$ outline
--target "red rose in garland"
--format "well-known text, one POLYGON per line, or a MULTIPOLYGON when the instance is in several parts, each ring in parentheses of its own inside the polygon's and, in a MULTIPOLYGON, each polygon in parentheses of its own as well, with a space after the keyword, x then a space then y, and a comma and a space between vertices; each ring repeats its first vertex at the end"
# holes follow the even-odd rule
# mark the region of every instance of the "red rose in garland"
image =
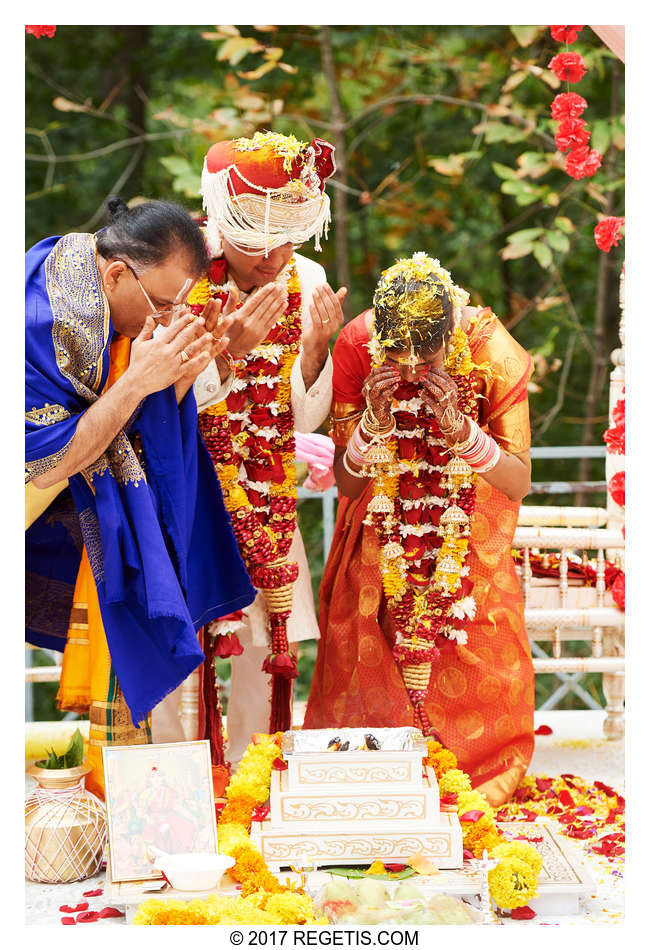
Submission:
POLYGON ((567 52, 558 54, 551 60, 548 66, 556 75, 561 80, 573 83, 580 81, 586 73, 587 69, 584 60, 580 54, 567 52))
POLYGON ((40 38, 44 36, 50 38, 54 37, 57 27, 53 25, 26 25, 25 28, 26 33, 33 35, 37 38, 40 38))
POLYGON ((596 244, 599 249, 608 253, 612 246, 617 246, 621 237, 620 232, 621 228, 625 226, 625 218, 609 216, 600 220, 594 229, 594 236, 596 244))
POLYGON ((558 94, 551 105, 551 113, 554 120, 559 121, 569 118, 578 118, 584 111, 587 107, 588 103, 583 97, 576 93, 570 92, 558 94))
POLYGON ((625 425, 625 400, 623 394, 617 401, 612 411, 612 419, 615 426, 625 425))
POLYGON ((612 476, 608 483, 608 490, 614 502, 621 507, 625 507, 625 472, 621 471, 612 476))
POLYGON ((591 149, 586 145, 572 149, 567 156, 565 163, 565 171, 572 177, 577 180, 586 177, 592 177, 601 165, 602 160, 602 156, 596 149, 591 149))
POLYGON ((625 610, 625 573, 621 571, 612 585, 612 596, 616 604, 621 610, 625 610))
POLYGON ((604 439, 608 447, 608 451, 613 454, 625 454, 625 398, 623 395, 616 403, 612 412, 612 420, 613 424, 604 434, 604 439))
POLYGON ((563 42, 569 44, 569 45, 576 41, 579 33, 584 29, 584 25, 572 26, 562 26, 559 25, 550 27, 551 36, 558 42, 563 42))
POLYGON ((561 152, 566 152, 576 147, 587 145, 590 139, 590 133, 584 120, 576 118, 567 118, 560 122, 555 135, 555 141, 558 148, 561 152))

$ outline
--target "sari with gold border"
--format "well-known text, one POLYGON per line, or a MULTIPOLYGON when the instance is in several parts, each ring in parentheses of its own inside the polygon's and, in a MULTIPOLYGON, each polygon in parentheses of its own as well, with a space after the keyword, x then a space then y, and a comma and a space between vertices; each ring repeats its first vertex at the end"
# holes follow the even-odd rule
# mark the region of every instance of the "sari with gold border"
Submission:
MULTIPOLYGON (((430 722, 477 787, 494 805, 507 801, 526 771, 533 751, 534 678, 530 648, 524 625, 523 600, 510 551, 520 506, 478 477, 468 561, 477 609, 475 619, 465 625, 469 636, 466 647, 447 641, 433 667, 426 708, 430 722)), ((370 483, 356 500, 340 496, 334 536, 319 593, 319 619, 321 635, 304 724, 306 728, 404 726, 413 724, 413 710, 392 652, 395 635, 385 604, 379 563, 379 546, 374 528, 362 524, 372 492, 370 483)), ((533 365, 530 356, 519 346, 489 309, 483 309, 467 333, 475 364, 490 362, 492 378, 481 380, 480 423, 507 452, 524 453, 530 448, 527 387, 533 365)), ((332 436, 337 446, 345 446, 366 404, 360 391, 370 370, 368 314, 362 314, 342 329, 334 349, 332 436)))

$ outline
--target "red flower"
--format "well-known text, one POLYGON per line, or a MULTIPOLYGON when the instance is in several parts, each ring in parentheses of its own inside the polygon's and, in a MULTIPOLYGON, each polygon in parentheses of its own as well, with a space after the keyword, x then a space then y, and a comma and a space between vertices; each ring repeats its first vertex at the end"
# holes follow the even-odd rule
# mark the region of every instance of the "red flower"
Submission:
POLYGON ((566 152, 570 149, 588 144, 590 137, 590 133, 584 120, 577 118, 568 118, 561 121, 555 134, 555 141, 558 148, 561 152, 566 152))
POLYGON ((609 452, 613 454, 625 454, 625 426, 619 424, 605 431, 603 438, 607 445, 609 452))
POLYGON ((600 220, 594 229, 594 237, 598 248, 605 252, 609 252, 612 246, 617 246, 620 239, 620 230, 625 224, 625 218, 609 216, 600 220))
POLYGON ((615 426, 625 426, 625 399, 622 395, 617 401, 612 411, 612 419, 615 426))
POLYGON ((621 471, 612 476, 608 483, 608 488, 611 496, 614 502, 621 507, 625 507, 625 472, 621 471))
POLYGON ((298 674, 295 658, 291 653, 280 653, 278 654, 270 654, 264 661, 262 671, 272 675, 282 675, 289 679, 296 678, 298 674))
POLYGON ((584 27, 584 25, 580 25, 576 26, 550 26, 551 37, 558 42, 564 42, 571 45, 576 40, 579 33, 584 27))
POLYGON ((625 610, 625 573, 621 571, 612 585, 612 596, 616 604, 621 610, 625 610))
POLYGON ((580 116, 587 106, 587 101, 581 96, 573 92, 557 94, 551 105, 551 113, 553 119, 559 121, 568 118, 576 118, 580 116))
POLYGON ((220 634, 215 637, 215 655, 221 658, 227 658, 236 655, 241 655, 243 652, 243 648, 235 632, 234 633, 220 634))
POLYGON ((38 38, 45 36, 51 39, 55 35, 57 27, 53 25, 26 25, 25 28, 27 34, 31 34, 38 38))
POLYGON ((565 52, 555 55, 547 66, 552 70, 559 79, 574 83, 580 81, 587 71, 585 63, 581 55, 576 53, 565 52))
POLYGON ((597 150, 588 148, 590 146, 585 145, 573 149, 569 152, 565 161, 565 169, 566 173, 575 179, 593 176, 601 165, 602 156, 597 150))
POLYGON ((511 919, 516 920, 528 920, 533 919, 536 915, 535 911, 528 906, 513 908, 511 912, 511 919))
POLYGON ((225 281, 227 270, 227 263, 224 257, 212 259, 209 269, 209 279, 216 285, 220 285, 225 281))

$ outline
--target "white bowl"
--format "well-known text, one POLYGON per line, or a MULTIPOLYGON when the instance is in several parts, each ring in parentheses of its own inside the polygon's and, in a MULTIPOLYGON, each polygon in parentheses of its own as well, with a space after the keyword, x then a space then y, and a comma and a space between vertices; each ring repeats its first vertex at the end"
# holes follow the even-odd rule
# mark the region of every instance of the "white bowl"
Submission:
POLYGON ((235 859, 230 856, 212 853, 181 853, 179 854, 161 854, 156 857, 154 865, 157 869, 163 871, 166 877, 174 889, 186 891, 199 891, 212 890, 218 886, 224 873, 235 864, 235 859))

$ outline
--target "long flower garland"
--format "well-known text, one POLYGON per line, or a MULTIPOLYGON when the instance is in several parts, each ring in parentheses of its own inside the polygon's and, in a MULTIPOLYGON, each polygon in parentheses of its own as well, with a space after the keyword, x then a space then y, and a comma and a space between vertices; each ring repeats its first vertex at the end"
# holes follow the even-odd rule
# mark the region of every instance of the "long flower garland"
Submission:
MULTIPOLYGON (((297 676, 296 658, 289 650, 286 624, 291 613, 293 584, 298 575, 298 565, 286 560, 296 527, 297 496, 295 466, 295 446, 290 381, 291 371, 300 348, 301 328, 301 291, 295 261, 293 257, 287 267, 288 304, 285 313, 271 331, 267 339, 244 358, 236 361, 236 377, 232 391, 225 401, 210 407, 199 415, 199 426, 218 475, 239 548, 253 583, 263 593, 269 610, 270 630, 270 652, 262 668, 273 677, 270 729, 275 732, 290 726, 290 680, 297 676)), ((199 313, 210 297, 226 302, 227 296, 223 285, 226 277, 225 259, 214 260, 208 276, 198 283, 187 301, 199 313)))
MULTIPOLYGON (((401 671, 416 716, 426 735, 432 731, 424 706, 433 663, 439 656, 438 644, 443 637, 463 644, 468 638, 462 627, 464 619, 473 619, 476 610, 465 565, 468 552, 471 519, 474 511, 476 476, 465 462, 455 457, 448 461, 448 449, 434 417, 425 410, 416 383, 402 384, 395 393, 395 434, 381 454, 369 455, 369 474, 374 476, 373 494, 365 523, 375 527, 381 546, 380 563, 384 593, 398 633, 393 655, 401 671)), ((444 366, 458 388, 460 411, 477 421, 478 417, 476 375, 466 334, 457 320, 444 366)), ((374 335, 369 346, 373 369, 383 361, 379 345, 374 335)))

